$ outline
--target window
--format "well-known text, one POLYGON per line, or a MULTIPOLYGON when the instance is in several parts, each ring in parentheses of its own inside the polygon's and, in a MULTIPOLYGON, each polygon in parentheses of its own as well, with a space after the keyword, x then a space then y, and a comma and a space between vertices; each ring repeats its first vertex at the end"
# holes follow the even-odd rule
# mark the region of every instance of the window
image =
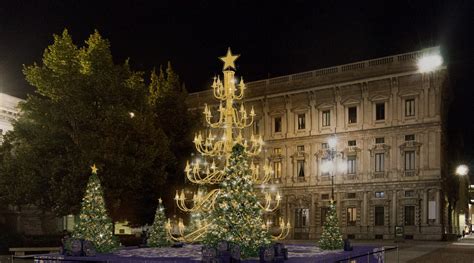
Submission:
POLYGON ((347 193, 347 197, 348 199, 352 199, 356 198, 356 193, 347 193))
POLYGON ((376 153, 375 156, 375 172, 383 172, 384 170, 384 153, 376 153))
POLYGON ((375 109, 376 107, 376 120, 384 120, 385 118, 385 103, 377 103, 375 109))
POLYGON ((326 223, 326 219, 329 209, 329 207, 321 207, 321 225, 324 225, 325 221, 326 223))
POLYGON ((348 142, 348 146, 356 146, 356 140, 349 140, 348 142))
POLYGON ((384 207, 382 206, 376 206, 374 210, 375 227, 376 226, 383 226, 384 224, 384 207))
POLYGON ((405 151, 405 171, 410 171, 415 170, 415 151, 405 151))
POLYGON ((356 174, 356 156, 348 156, 347 161, 347 174, 356 174))
POLYGON ((411 225, 415 225, 415 206, 405 206, 404 211, 405 211, 404 216, 404 221, 405 225, 409 226, 411 225))
POLYGON ((281 177, 282 169, 282 165, 281 161, 275 161, 277 162, 273 162, 273 166, 274 178, 276 179, 280 179, 281 177))
POLYGON ((328 143, 322 143, 321 146, 322 149, 328 149, 329 148, 328 143))
POLYGON ((298 114, 298 130, 302 130, 305 129, 305 114, 298 114))
POLYGON ((377 137, 379 138, 375 138, 375 143, 378 144, 384 144, 384 137, 377 137))
POLYGON ((297 208, 295 211, 295 227, 303 227, 308 226, 309 213, 309 209, 305 208, 297 208))
POLYGON ((382 191, 379 191, 375 192, 375 198, 384 198, 384 192, 382 191))
POLYGON ((415 135, 413 134, 408 134, 410 135, 405 135, 405 141, 414 141, 415 139, 415 135))
POLYGON ((350 226, 355 226, 356 224, 357 208, 353 207, 349 207, 351 208, 347 208, 347 225, 350 226))
POLYGON ((325 166, 329 164, 327 163, 332 161, 327 157, 323 157, 325 158, 321 158, 321 176, 329 176, 330 174, 330 172, 328 168, 324 169, 324 165, 325 166))
POLYGON ((281 121, 281 117, 275 117, 274 120, 274 132, 277 133, 281 132, 282 130, 281 121))
POLYGON ((415 194, 414 190, 408 190, 406 191, 405 192, 405 197, 414 197, 415 195, 415 194))
POLYGON ((348 110, 348 122, 349 124, 356 123, 357 123, 357 107, 349 107, 348 110))
POLYGON ((297 147, 297 151, 300 152, 304 152, 305 150, 304 145, 298 145, 297 147))
POLYGON ((409 99, 405 100, 405 115, 406 117, 415 116, 415 99, 409 99))
POLYGON ((329 198, 329 194, 322 194, 321 197, 322 200, 328 200, 329 198))
POLYGON ((277 155, 281 154, 282 152, 281 148, 274 148, 273 151, 274 154, 277 155))
POLYGON ((254 120, 253 125, 253 133, 256 134, 260 134, 260 121, 258 120, 254 120))
POLYGON ((322 126, 325 127, 330 126, 330 110, 326 110, 322 112, 322 126))
POLYGON ((298 177, 303 177, 305 176, 304 171, 304 160, 298 160, 297 163, 297 171, 298 177))

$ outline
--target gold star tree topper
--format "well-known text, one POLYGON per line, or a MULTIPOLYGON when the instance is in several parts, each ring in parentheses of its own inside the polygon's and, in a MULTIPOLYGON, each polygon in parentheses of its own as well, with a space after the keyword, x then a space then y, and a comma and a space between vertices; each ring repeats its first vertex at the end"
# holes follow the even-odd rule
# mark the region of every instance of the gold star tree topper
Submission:
POLYGON ((92 167, 91 165, 92 173, 96 174, 98 170, 98 169, 94 163, 92 167))
POLYGON ((229 46, 226 56, 220 57, 219 58, 220 60, 224 62, 223 70, 225 70, 230 67, 230 68, 235 69, 235 63, 234 65, 235 60, 241 55, 233 55, 230 48, 229 46))

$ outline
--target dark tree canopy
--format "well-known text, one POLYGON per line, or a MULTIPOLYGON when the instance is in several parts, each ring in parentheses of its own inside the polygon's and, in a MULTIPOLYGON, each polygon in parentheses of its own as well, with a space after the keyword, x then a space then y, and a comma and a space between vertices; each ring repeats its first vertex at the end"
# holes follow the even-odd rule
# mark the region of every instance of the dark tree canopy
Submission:
POLYGON ((100 170, 99 176, 103 186, 108 210, 114 220, 127 219, 134 223, 143 223, 152 219, 156 202, 160 189, 170 172, 182 171, 177 165, 186 146, 182 142, 187 140, 189 129, 181 128, 187 119, 187 109, 184 102, 185 94, 178 77, 169 65, 165 75, 160 72, 161 80, 152 74, 151 84, 148 88, 142 73, 133 71, 126 62, 122 64, 114 64, 108 40, 102 38, 98 32, 91 34, 84 46, 76 46, 65 29, 61 35, 54 35, 54 43, 44 50, 42 63, 23 67, 28 82, 36 88, 36 94, 30 96, 21 105, 22 115, 14 125, 14 131, 8 134, 0 150, 0 199, 13 204, 36 204, 41 208, 62 215, 78 212, 89 174, 89 166, 95 162, 100 170))

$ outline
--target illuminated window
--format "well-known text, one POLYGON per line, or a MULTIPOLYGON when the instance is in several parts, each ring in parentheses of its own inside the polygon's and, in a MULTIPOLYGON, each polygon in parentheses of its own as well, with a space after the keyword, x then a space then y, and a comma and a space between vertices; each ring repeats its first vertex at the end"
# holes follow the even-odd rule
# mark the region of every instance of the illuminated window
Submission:
POLYGON ((274 148, 273 151, 274 154, 277 155, 281 154, 282 152, 281 148, 274 148))
POLYGON ((415 116, 415 99, 409 99, 405 100, 405 115, 406 117, 415 116))
POLYGON ((375 143, 378 144, 383 144, 384 142, 384 137, 377 137, 379 138, 375 138, 375 143))
POLYGON ((305 129, 305 114, 298 114, 298 130, 302 130, 305 129))
POLYGON ((356 123, 357 123, 357 107, 349 107, 348 110, 348 122, 349 124, 356 123))
POLYGON ((297 208, 295 211, 295 227, 304 227, 309 225, 309 209, 305 208, 297 208))
POLYGON ((297 171, 298 177, 303 177, 305 176, 304 171, 304 160, 298 160, 297 163, 297 171))
POLYGON ((274 132, 277 133, 281 132, 282 130, 282 121, 281 117, 275 117, 274 120, 274 132))
POLYGON ((384 120, 385 118, 385 103, 377 103, 375 107, 376 111, 376 120, 384 120))
POLYGON ((410 225, 415 225, 415 206, 405 206, 404 211, 404 221, 405 225, 409 226, 410 225))
POLYGON ((260 135, 260 120, 254 120, 253 125, 253 133, 258 135, 259 133, 260 135))
POLYGON ((374 212, 375 226, 383 226, 384 224, 384 207, 382 206, 376 206, 374 210, 375 210, 374 212))
POLYGON ((275 179, 280 179, 281 177, 282 169, 282 165, 281 161, 275 161, 277 162, 273 162, 273 166, 274 176, 275 179))
POLYGON ((384 153, 376 153, 375 156, 375 172, 383 172, 384 170, 384 153))
POLYGON ((352 199, 356 198, 356 193, 347 193, 347 197, 348 199, 352 199))
POLYGON ((326 223, 326 218, 329 211, 329 207, 321 207, 321 225, 324 225, 325 221, 326 223))
POLYGON ((347 174, 356 174, 356 156, 348 156, 347 161, 347 174))
POLYGON ((384 192, 382 191, 379 191, 375 192, 375 198, 384 198, 384 192))
POLYGON ((415 152, 413 151, 405 151, 405 171, 408 171, 415 170, 415 152))
POLYGON ((330 110, 326 110, 322 112, 322 126, 325 127, 330 126, 330 110))
POLYGON ((357 208, 353 207, 349 207, 351 208, 347 208, 347 225, 351 226, 355 226, 356 224, 357 208))

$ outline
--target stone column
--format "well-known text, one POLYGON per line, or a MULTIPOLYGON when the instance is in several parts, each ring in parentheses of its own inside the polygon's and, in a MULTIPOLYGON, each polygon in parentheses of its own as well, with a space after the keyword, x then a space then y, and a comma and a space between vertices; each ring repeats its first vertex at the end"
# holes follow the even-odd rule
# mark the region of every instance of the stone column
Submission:
POLYGON ((392 117, 392 125, 397 125, 400 119, 401 110, 402 109, 397 106, 399 106, 398 89, 398 79, 395 77, 393 77, 391 83, 391 89, 392 117))
POLYGON ((292 105, 291 101, 291 97, 288 95, 286 95, 285 98, 286 117, 285 120, 287 120, 283 123, 286 125, 286 129, 281 130, 285 133, 284 137, 286 138, 290 137, 294 137, 294 130, 295 132, 294 125, 294 114, 291 110, 292 105))
POLYGON ((310 117, 309 124, 311 125, 310 128, 310 135, 315 135, 319 134, 318 128, 319 124, 318 112, 316 109, 316 102, 315 97, 313 93, 311 93, 310 98, 310 103, 309 101, 310 107, 310 117))
POLYGON ((435 222, 436 224, 440 224, 441 211, 440 206, 440 190, 438 189, 436 189, 435 196, 436 206, 436 217, 435 222))
POLYGON ((425 189, 427 190, 422 190, 423 194, 422 203, 422 220, 421 224, 424 225, 426 225, 428 222, 428 193, 429 189, 425 189))
POLYGON ((268 103, 267 99, 263 99, 262 101, 261 99, 262 104, 263 118, 263 140, 265 141, 271 138, 271 120, 269 114, 269 110, 268 103))
POLYGON ((395 225, 398 225, 397 214, 398 216, 397 205, 397 190, 394 190, 392 193, 392 206, 391 221, 395 227, 395 225))
POLYGON ((368 210, 367 208, 368 204, 367 193, 369 192, 364 191, 363 194, 362 212, 362 226, 367 226, 368 224, 368 210))
POLYGON ((315 207, 316 197, 315 195, 317 194, 311 194, 311 206, 309 215, 310 217, 310 238, 313 239, 315 238, 316 232, 316 220, 315 218, 316 214, 315 207))

